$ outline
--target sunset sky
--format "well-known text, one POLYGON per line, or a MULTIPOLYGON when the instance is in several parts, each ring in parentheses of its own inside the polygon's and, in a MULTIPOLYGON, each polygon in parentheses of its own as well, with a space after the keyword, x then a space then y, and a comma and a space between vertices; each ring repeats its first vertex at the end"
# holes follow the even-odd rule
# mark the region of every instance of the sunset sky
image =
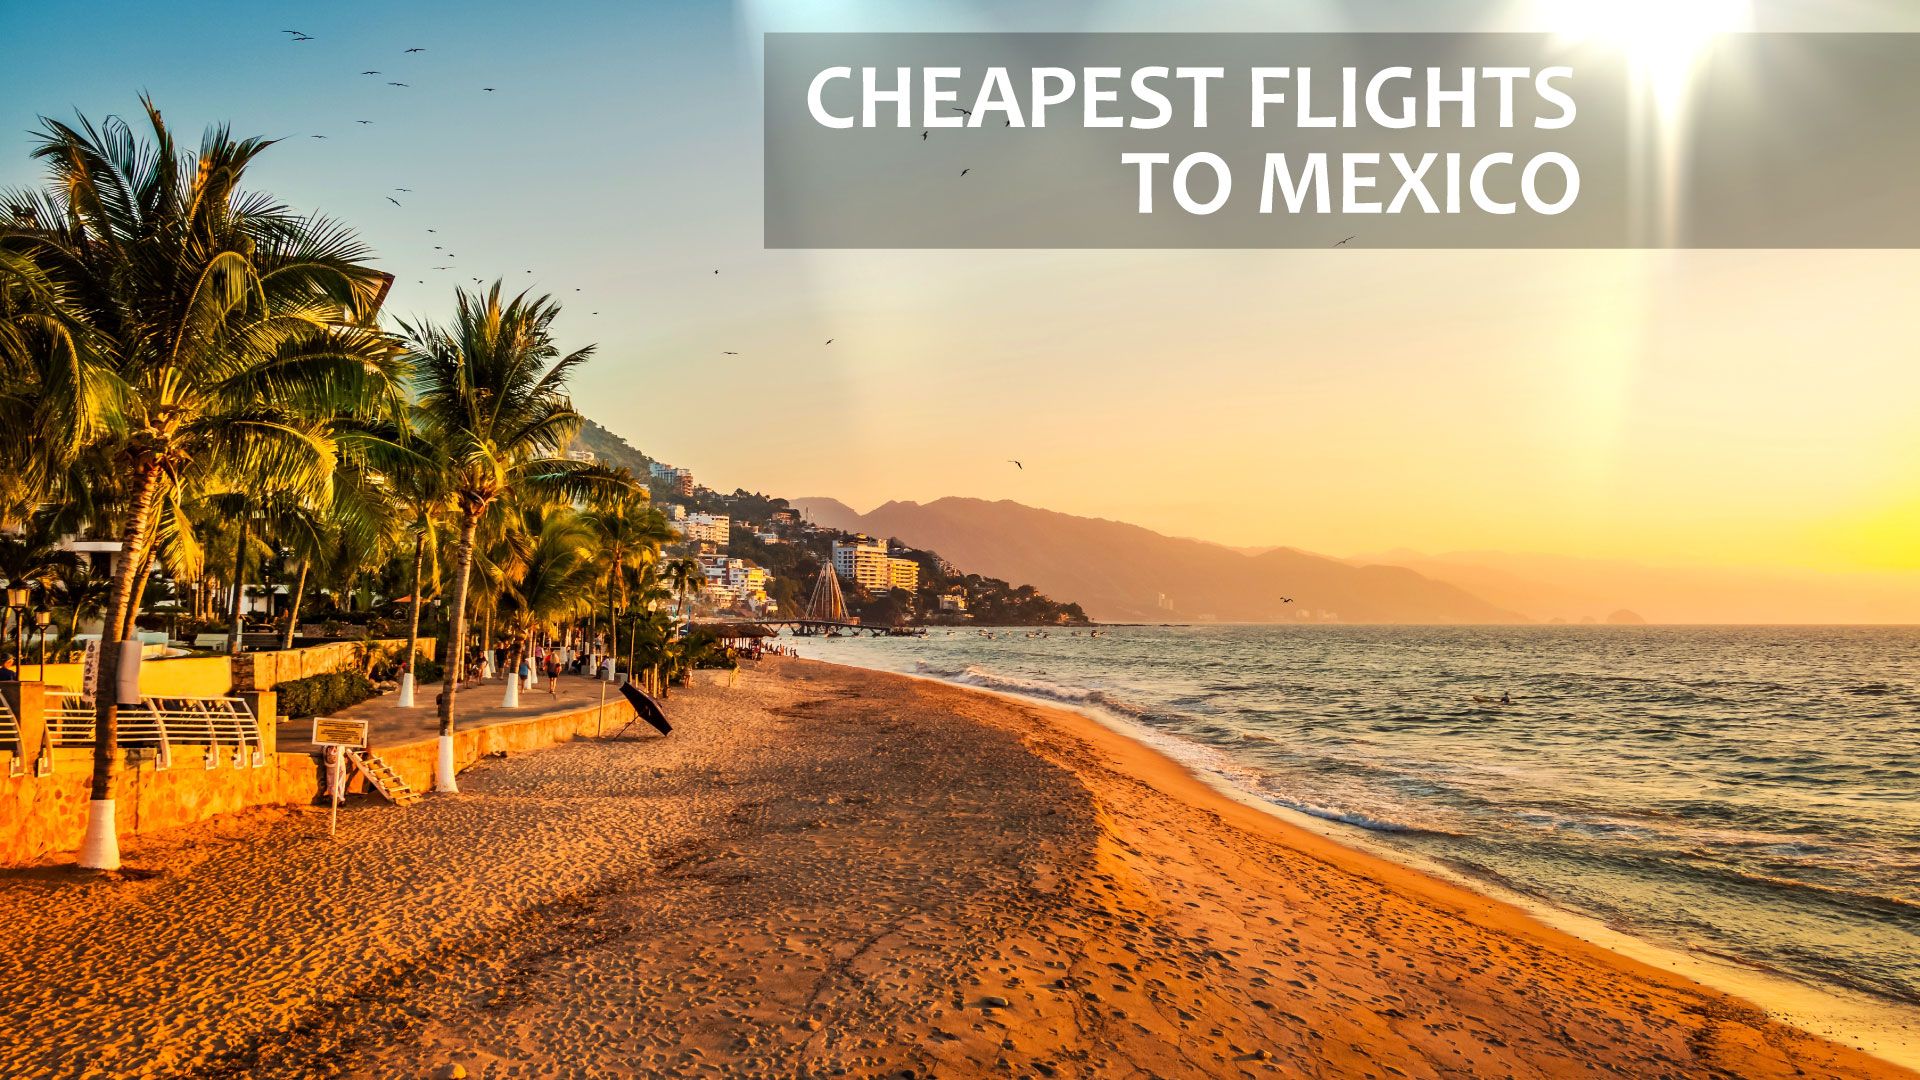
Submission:
MULTIPOLYGON (((754 4, 571 5, 530 17, 524 4, 197 5, 193 15, 150 4, 22 5, 0 45, 0 186, 35 180, 27 153, 36 116, 131 112, 142 89, 191 137, 211 120, 286 139, 257 169, 257 186, 352 222, 400 277, 391 312, 444 316, 454 287, 477 275, 556 294, 568 343, 600 343, 575 395, 584 412, 714 487, 837 497, 863 510, 886 499, 1001 498, 1239 545, 1283 544, 1330 553, 1504 549, 1694 565, 1920 573, 1920 357, 1911 314, 1920 283, 1916 252, 1403 252, 1366 250, 1245 252, 773 252, 761 250, 759 35, 768 30, 1126 30, 1569 29, 1584 6, 1571 0, 1490 5, 1374 3, 1362 25, 1331 3, 1089 4, 780 2, 754 4)), ((1756 28, 1920 30, 1920 18, 1874 2, 1773 5, 1703 0, 1715 19, 1756 28)), ((1618 11, 1691 9, 1630 0, 1618 11)))

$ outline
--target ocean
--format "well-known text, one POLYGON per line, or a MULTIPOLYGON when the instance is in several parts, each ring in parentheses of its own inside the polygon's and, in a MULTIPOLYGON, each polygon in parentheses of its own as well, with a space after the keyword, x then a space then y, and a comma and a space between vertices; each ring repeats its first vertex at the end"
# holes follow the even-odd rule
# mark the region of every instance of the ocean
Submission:
POLYGON ((1844 987, 1904 1004, 1920 1004, 1920 628, 1632 627, 1396 627, 1320 626, 1112 627, 1091 638, 1084 630, 931 630, 927 638, 798 638, 802 656, 932 677, 1070 704, 1136 729, 1157 747, 1263 801, 1368 834, 1369 840, 1668 947, 1697 951, 1819 985, 1844 987))

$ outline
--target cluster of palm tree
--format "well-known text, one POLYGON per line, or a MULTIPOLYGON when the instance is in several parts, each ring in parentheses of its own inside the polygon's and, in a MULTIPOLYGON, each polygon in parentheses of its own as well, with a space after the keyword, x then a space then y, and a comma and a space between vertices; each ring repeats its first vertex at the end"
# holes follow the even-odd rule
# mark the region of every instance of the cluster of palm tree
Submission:
POLYGON ((452 319, 382 329, 377 317, 392 278, 372 266, 371 252, 344 223, 295 211, 241 184, 249 167, 272 143, 210 128, 196 151, 178 147, 156 108, 144 98, 144 131, 117 117, 103 123, 43 121, 34 152, 47 171, 43 186, 0 194, 0 426, 33 436, 0 439, 0 574, 68 604, 66 635, 97 616, 102 624, 92 800, 82 865, 116 866, 113 814, 119 706, 138 665, 134 626, 152 583, 230 619, 229 649, 238 652, 247 583, 277 572, 290 587, 285 643, 291 646, 303 595, 342 596, 384 569, 404 566, 409 593, 412 661, 427 597, 445 599, 438 790, 453 790, 451 739, 455 699, 475 648, 501 646, 511 658, 534 643, 591 625, 652 680, 672 676, 680 633, 663 609, 694 580, 659 556, 674 535, 631 477, 566 455, 581 419, 568 398, 568 379, 593 350, 561 352, 554 338, 560 307, 547 297, 504 295, 500 285, 458 294, 452 319), (120 541, 110 580, 57 551, 59 537, 76 533, 120 541))

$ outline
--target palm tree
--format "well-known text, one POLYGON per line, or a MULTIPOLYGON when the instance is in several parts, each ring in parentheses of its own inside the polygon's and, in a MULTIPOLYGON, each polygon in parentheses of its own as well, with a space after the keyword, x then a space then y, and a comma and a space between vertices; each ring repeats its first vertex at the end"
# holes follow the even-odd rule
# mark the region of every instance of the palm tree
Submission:
POLYGON ((552 332, 561 307, 549 297, 530 298, 525 292, 506 301, 498 281, 484 293, 456 290, 456 313, 450 326, 406 325, 418 430, 438 460, 448 463, 448 488, 455 506, 458 534, 454 554, 452 607, 443 688, 439 704, 439 745, 435 773, 435 791, 456 792, 452 746, 454 704, 466 647, 468 591, 476 537, 483 515, 502 496, 519 491, 569 501, 632 485, 611 472, 561 455, 582 421, 566 394, 568 377, 593 354, 591 346, 562 355, 552 332))
MULTIPOLYGON (((536 632, 554 627, 561 617, 575 612, 589 600, 599 573, 596 554, 599 541, 594 525, 570 507, 537 507, 524 512, 519 551, 502 597, 501 607, 504 625, 512 639, 511 661, 530 650, 536 632)), ((509 678, 507 700, 517 701, 517 679, 509 678)))
POLYGON ((23 255, 57 289, 78 341, 70 387, 110 389, 67 394, 73 413, 61 430, 85 433, 127 484, 120 553, 107 603, 88 825, 79 863, 98 869, 119 865, 114 809, 119 697, 109 680, 134 669, 121 665, 122 645, 138 609, 135 582, 150 561, 161 509, 177 489, 202 490, 214 479, 242 477, 265 488, 323 498, 334 473, 333 417, 366 411, 392 386, 393 354, 371 320, 390 280, 367 265, 368 251, 347 228, 328 219, 304 216, 241 185, 248 168, 272 141, 234 138, 224 126, 208 130, 197 152, 181 151, 151 100, 143 99, 147 138, 117 116, 97 126, 82 117, 75 126, 44 118, 33 155, 48 168, 45 189, 12 193, 0 201, 0 248, 23 255))
POLYGON ((600 552, 606 571, 606 606, 609 625, 609 656, 617 658, 620 654, 618 625, 620 615, 627 606, 630 567, 645 567, 655 560, 661 547, 676 537, 661 511, 651 506, 645 490, 633 490, 608 499, 589 519, 600 539, 600 552))
POLYGON ((97 433, 98 408, 107 384, 99 375, 77 320, 66 304, 66 292, 29 258, 13 227, 31 223, 16 220, 12 203, 0 201, 0 430, 34 433, 34 437, 0 441, 0 525, 19 526, 36 512, 53 504, 66 470, 77 460, 89 435, 97 433))
POLYGON ((684 556, 667 564, 665 580, 675 594, 679 616, 684 620, 691 614, 691 598, 705 583, 704 572, 698 560, 690 556, 684 556))

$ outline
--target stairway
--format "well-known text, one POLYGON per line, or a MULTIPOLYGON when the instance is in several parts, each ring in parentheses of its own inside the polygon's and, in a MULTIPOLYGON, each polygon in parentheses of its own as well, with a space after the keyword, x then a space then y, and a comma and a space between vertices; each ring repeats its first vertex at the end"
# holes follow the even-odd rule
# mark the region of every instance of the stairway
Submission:
POLYGON ((346 753, 349 761, 363 775, 374 789, 396 806, 404 807, 412 805, 421 799, 421 795, 410 788, 391 767, 388 763, 372 752, 348 749, 346 753))

